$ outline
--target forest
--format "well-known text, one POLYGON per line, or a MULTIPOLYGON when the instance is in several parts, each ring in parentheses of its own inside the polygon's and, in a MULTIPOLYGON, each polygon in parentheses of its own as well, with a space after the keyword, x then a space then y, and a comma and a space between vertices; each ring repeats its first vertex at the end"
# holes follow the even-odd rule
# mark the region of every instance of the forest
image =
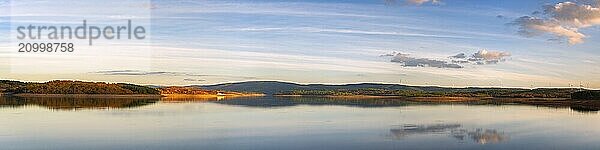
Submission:
POLYGON ((65 81, 61 80, 51 81, 43 83, 24 82, 1 80, 0 83, 0 93, 19 94, 25 93, 30 94, 160 94, 160 92, 154 88, 132 84, 120 83, 89 82, 77 81, 65 81))

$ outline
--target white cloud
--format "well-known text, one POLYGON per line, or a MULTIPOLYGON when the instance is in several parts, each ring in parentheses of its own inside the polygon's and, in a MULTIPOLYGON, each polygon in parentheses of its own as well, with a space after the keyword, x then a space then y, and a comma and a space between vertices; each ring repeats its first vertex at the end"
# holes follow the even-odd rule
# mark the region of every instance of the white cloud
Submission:
POLYGON ((544 33, 549 33, 562 38, 567 38, 570 44, 578 44, 584 42, 585 35, 579 32, 578 32, 577 28, 568 28, 562 25, 558 22, 554 20, 546 20, 538 18, 526 16, 519 18, 512 23, 520 26, 520 30, 519 33, 524 36, 529 37, 540 35, 544 33))
POLYGON ((589 27, 595 25, 600 25, 600 10, 597 6, 585 5, 579 5, 575 3, 571 2, 562 2, 564 3, 559 3, 552 7, 546 7, 545 12, 553 18, 557 20, 566 25, 576 27, 589 27))
POLYGON ((511 56, 511 54, 507 52, 497 51, 493 51, 481 50, 474 54, 473 55, 474 58, 479 58, 487 60, 497 60, 504 59, 506 57, 511 56))
POLYGON ((450 63, 446 61, 426 58, 417 58, 411 57, 407 54, 397 53, 391 60, 391 62, 400 63, 401 63, 406 67, 426 67, 447 68, 463 68, 463 66, 457 65, 459 64, 450 63))
POLYGON ((406 67, 424 67, 447 68, 464 68, 466 64, 484 65, 487 64, 497 64, 498 62, 502 62, 506 60, 506 58, 511 56, 510 52, 496 51, 481 50, 471 55, 466 55, 465 53, 461 53, 448 57, 450 60, 433 59, 429 58, 424 58, 412 57, 407 54, 394 52, 389 54, 380 55, 380 57, 392 57, 391 62, 401 63, 406 67))
POLYGON ((436 4, 440 4, 442 2, 439 0, 406 0, 407 3, 415 5, 422 5, 426 3, 436 4))
MULTIPOLYGON (((438 5, 442 3, 441 0, 400 0, 405 2, 403 3, 409 5, 413 5, 417 6, 429 3, 434 5, 438 5)), ((398 2, 398 0, 383 0, 388 4, 394 4, 398 2)))
POLYGON ((453 60, 450 62, 461 64, 475 64, 479 65, 490 64, 496 64, 499 62, 505 61, 507 57, 511 56, 510 52, 497 51, 479 50, 479 51, 467 57, 468 56, 464 53, 460 53, 456 55, 448 57, 453 60))
POLYGON ((576 44, 583 43, 586 35, 580 32, 579 29, 600 25, 600 9, 597 5, 585 4, 580 4, 573 2, 564 2, 554 5, 545 6, 543 16, 539 17, 529 16, 524 16, 517 19, 511 24, 520 26, 520 34, 528 37, 540 35, 543 33, 548 33, 561 38, 566 38, 570 44, 576 44))

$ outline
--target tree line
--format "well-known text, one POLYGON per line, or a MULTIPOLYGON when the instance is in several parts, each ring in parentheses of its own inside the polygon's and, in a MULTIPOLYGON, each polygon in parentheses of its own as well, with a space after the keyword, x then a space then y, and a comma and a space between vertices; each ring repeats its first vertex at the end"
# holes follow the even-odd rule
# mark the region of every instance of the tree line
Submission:
POLYGON ((487 90, 465 91, 455 91, 451 90, 445 91, 435 91, 413 90, 408 90, 404 89, 400 90, 395 90, 371 88, 364 89, 346 89, 324 90, 291 90, 291 91, 276 93, 279 95, 304 95, 327 96, 347 96, 358 95, 381 96, 392 96, 415 97, 495 97, 518 98, 570 98, 572 93, 576 92, 578 89, 543 89, 545 88, 537 89, 491 89, 487 90))
POLYGON ((61 80, 51 81, 43 83, 27 83, 15 81, 0 81, 0 92, 5 93, 13 93, 17 94, 19 93, 42 94, 160 94, 160 92, 153 88, 131 84, 117 83, 91 82, 73 81, 67 81, 61 80))

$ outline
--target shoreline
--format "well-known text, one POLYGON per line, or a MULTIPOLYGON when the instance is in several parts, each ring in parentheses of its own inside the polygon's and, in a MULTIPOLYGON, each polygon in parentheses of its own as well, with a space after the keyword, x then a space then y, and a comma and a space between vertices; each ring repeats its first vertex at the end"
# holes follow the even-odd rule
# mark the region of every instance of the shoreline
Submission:
POLYGON ((211 94, 161 94, 162 97, 171 98, 214 98, 223 97, 227 98, 234 97, 258 97, 267 96, 264 94, 231 94, 222 96, 211 94))
MULTIPOLYGON (((600 100, 579 100, 567 98, 514 98, 492 97, 415 97, 393 96, 380 96, 360 95, 344 96, 322 95, 271 95, 275 97, 302 97, 329 98, 352 99, 378 99, 401 100, 412 102, 435 103, 468 103, 491 104, 505 105, 516 104, 551 107, 569 107, 584 111, 600 111, 600 100)), ((16 94, 1 93, 0 96, 31 98, 145 98, 178 99, 192 99, 196 98, 201 99, 212 99, 244 97, 259 97, 268 96, 265 94, 234 94, 222 96, 214 95, 175 94, 163 94, 159 95, 143 94, 120 95, 110 94, 30 94, 26 93, 16 94)))
POLYGON ((1 95, 4 96, 25 97, 25 98, 30 97, 49 97, 54 98, 58 97, 58 98, 62 97, 69 98, 158 98, 162 97, 161 95, 145 94, 132 94, 128 95, 120 94, 38 94, 20 93, 22 94, 17 94, 1 95))
POLYGON ((516 98, 494 97, 413 97, 391 96, 370 96, 366 95, 346 96, 317 95, 275 95, 273 96, 288 97, 310 97, 333 98, 356 99, 368 99, 372 98, 381 99, 391 99, 408 101, 412 102, 435 103, 468 103, 491 104, 504 105, 517 104, 534 106, 553 107, 559 108, 560 107, 568 107, 579 110, 584 111, 600 111, 600 100, 581 100, 566 98, 516 98))
POLYGON ((335 98, 341 98, 362 99, 376 98, 385 99, 398 99, 415 101, 432 102, 436 102, 441 101, 448 102, 452 101, 453 102, 476 101, 481 100, 495 98, 493 97, 418 97, 396 96, 384 96, 362 95, 343 95, 339 96, 335 95, 274 95, 272 96, 279 97, 314 97, 335 98))
POLYGON ((166 97, 175 98, 179 97, 186 98, 207 98, 228 97, 256 97, 267 96, 264 94, 235 94, 222 96, 214 95, 187 94, 41 94, 21 93, 17 94, 5 93, 0 93, 0 96, 15 97, 56 97, 79 98, 159 98, 166 97))
POLYGON ((413 97, 403 96, 384 96, 362 95, 343 95, 339 96, 335 95, 272 95, 278 97, 315 97, 338 98, 355 98, 359 99, 364 98, 372 98, 393 99, 397 99, 408 100, 428 102, 433 102, 442 101, 446 102, 451 101, 459 102, 474 101, 486 100, 497 99, 504 99, 535 100, 573 100, 569 98, 523 98, 501 97, 470 97, 448 96, 434 96, 430 97, 424 96, 413 97))
POLYGON ((341 96, 335 95, 273 95, 271 96, 278 97, 316 97, 333 98, 348 98, 359 99, 376 98, 388 99, 389 98, 406 98, 408 97, 400 96, 381 96, 363 95, 350 95, 346 96, 340 95, 341 96))

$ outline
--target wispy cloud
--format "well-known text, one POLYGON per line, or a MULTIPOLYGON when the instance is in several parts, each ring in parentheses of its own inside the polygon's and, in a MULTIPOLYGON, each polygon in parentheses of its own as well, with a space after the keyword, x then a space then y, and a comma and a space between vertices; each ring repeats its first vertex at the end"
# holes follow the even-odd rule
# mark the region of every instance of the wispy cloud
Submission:
POLYGON ((176 12, 195 13, 225 13, 248 14, 273 15, 298 16, 311 16, 316 17, 320 16, 339 17, 349 17, 372 18, 382 18, 389 17, 391 16, 373 15, 362 13, 353 13, 336 9, 337 8, 352 8, 357 6, 352 4, 338 3, 333 4, 325 3, 295 2, 264 2, 260 3, 246 2, 233 2, 217 1, 213 2, 209 1, 203 1, 201 2, 190 2, 190 4, 169 2, 169 5, 164 5, 156 4, 155 7, 176 12), (197 9, 197 7, 190 7, 192 6, 202 6, 203 9, 197 9))
POLYGON ((408 5, 412 5, 419 6, 424 4, 428 4, 437 5, 442 4, 441 0, 383 0, 388 4, 395 4, 399 2, 400 1, 402 1, 403 4, 408 5))
MULTIPOLYGON (((105 75, 124 76, 150 76, 154 75, 161 76, 177 76, 198 77, 226 77, 230 78, 249 79, 257 79, 254 77, 239 76, 225 75, 217 75, 205 74, 201 74, 182 72, 161 71, 152 71, 132 70, 110 70, 106 71, 102 71, 92 72, 90 73, 97 74, 105 75)), ((197 81, 202 79, 193 79, 197 81)), ((187 78, 185 79, 189 79, 191 78, 187 78)), ((186 80, 189 81, 191 80, 186 80)))
POLYGON ((194 79, 190 78, 187 78, 183 79, 183 81, 192 82, 200 82, 205 81, 207 80, 201 79, 194 79))
POLYGON ((8 7, 8 0, 0 0, 0 7, 8 7))
POLYGON ((327 33, 348 34, 352 34, 375 35, 381 35, 402 36, 419 37, 442 38, 450 38, 465 39, 469 39, 473 37, 454 35, 447 35, 435 34, 413 33, 402 32, 388 31, 369 31, 365 30, 347 29, 335 29, 325 28, 303 27, 275 27, 271 28, 267 27, 268 28, 234 28, 222 29, 222 31, 235 31, 258 32, 270 32, 274 31, 289 32, 296 32, 319 33, 327 33))
POLYGON ((266 68, 271 69, 314 71, 347 71, 367 73, 391 73, 388 69, 379 62, 352 59, 348 58, 304 55, 294 54, 286 54, 265 52, 232 51, 213 49, 180 48, 164 47, 155 47, 155 49, 160 49, 159 58, 163 61, 169 61, 171 65, 186 65, 191 61, 200 61, 203 67, 220 66, 235 66, 235 68, 254 69, 266 68), (179 60, 188 60, 187 62, 179 60))
POLYGON ((125 75, 136 76, 155 75, 178 75, 181 73, 173 72, 155 71, 150 71, 130 70, 111 70, 107 71, 100 71, 94 72, 92 73, 107 75, 125 75))

